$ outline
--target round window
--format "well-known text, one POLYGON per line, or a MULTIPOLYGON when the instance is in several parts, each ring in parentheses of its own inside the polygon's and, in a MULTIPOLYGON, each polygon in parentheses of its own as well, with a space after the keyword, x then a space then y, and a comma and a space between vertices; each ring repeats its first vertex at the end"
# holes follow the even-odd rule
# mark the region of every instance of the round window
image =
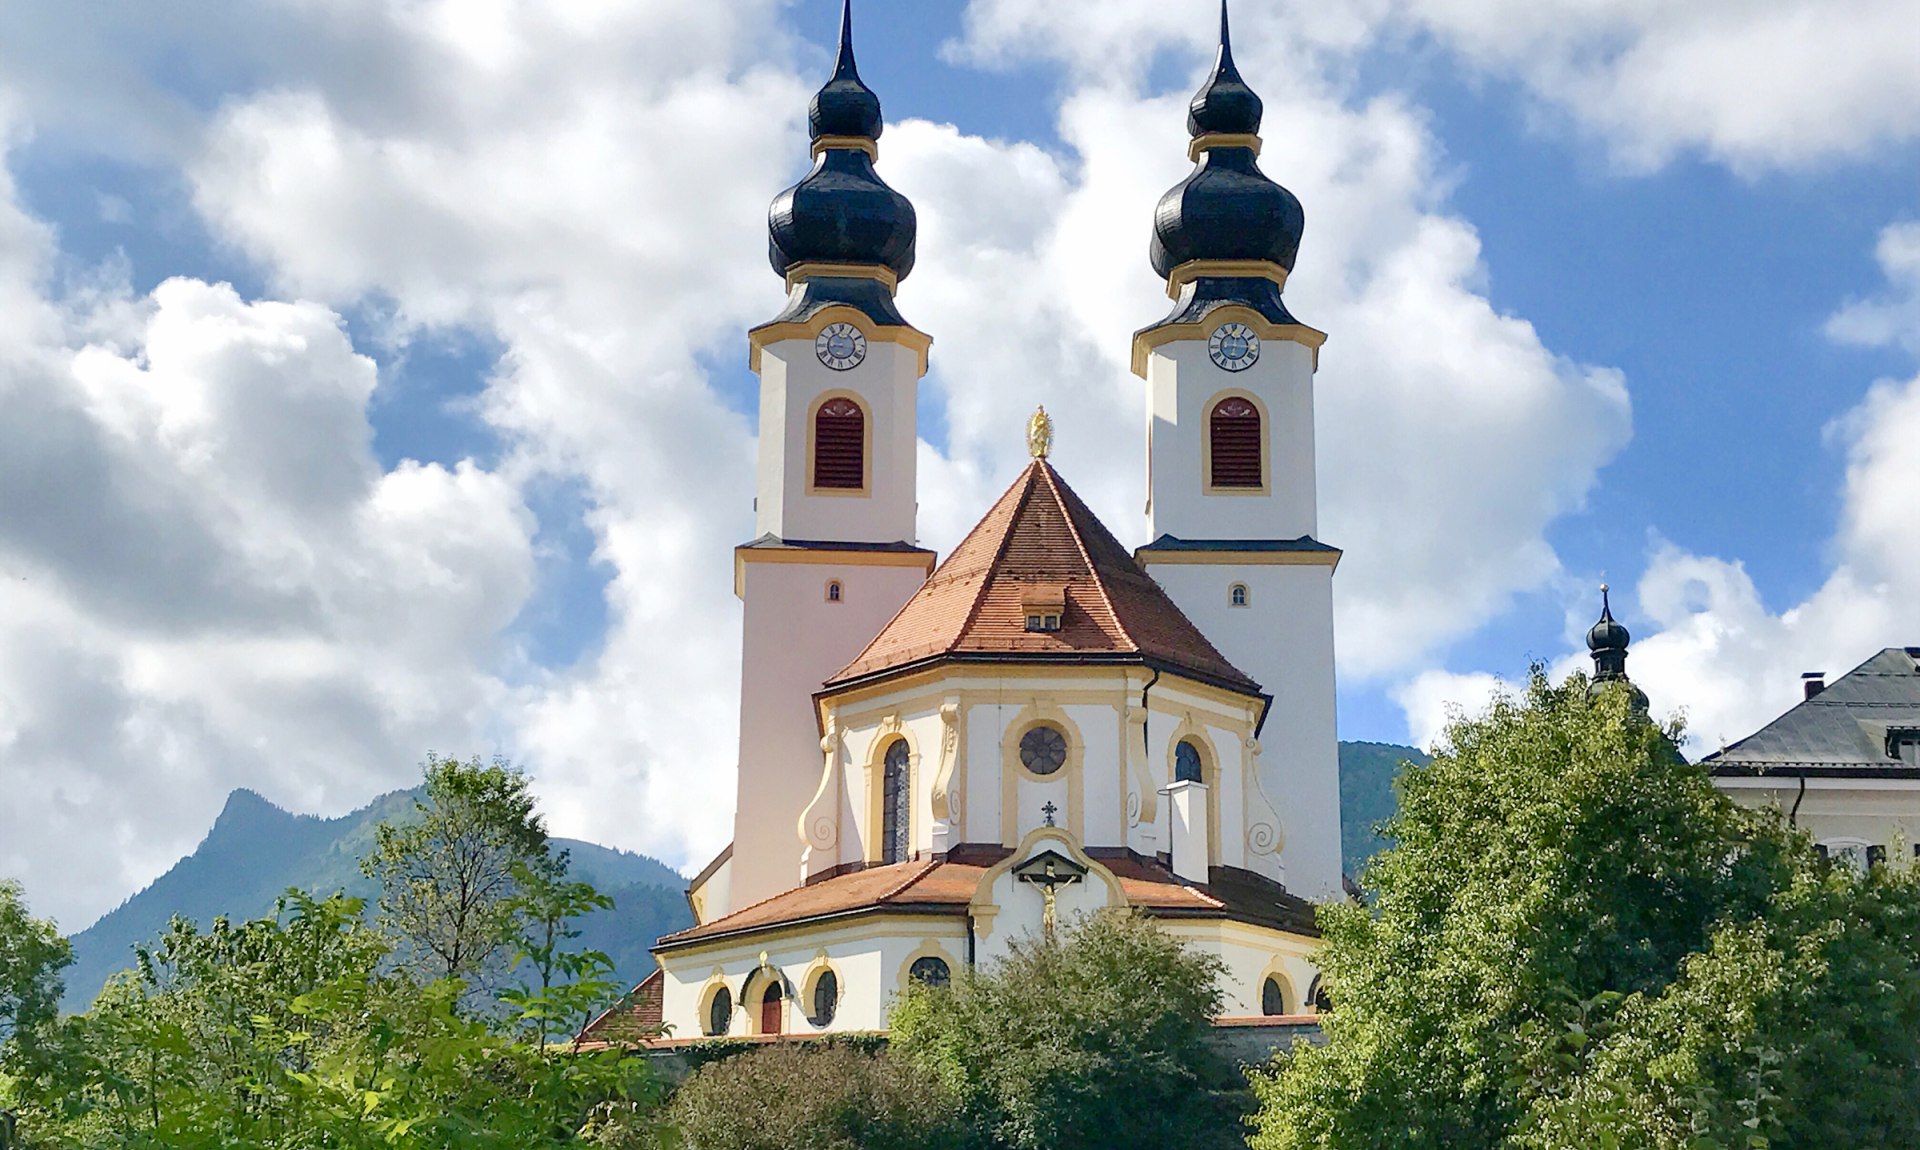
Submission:
POLYGON ((1020 743, 1020 755, 1023 765, 1034 774, 1044 776, 1057 772, 1065 764, 1067 747, 1064 735, 1052 726, 1034 726, 1022 736, 1020 743))
POLYGON ((909 969, 909 977, 916 982, 935 987, 946 987, 951 981, 950 967, 943 959, 929 956, 915 960, 909 969))

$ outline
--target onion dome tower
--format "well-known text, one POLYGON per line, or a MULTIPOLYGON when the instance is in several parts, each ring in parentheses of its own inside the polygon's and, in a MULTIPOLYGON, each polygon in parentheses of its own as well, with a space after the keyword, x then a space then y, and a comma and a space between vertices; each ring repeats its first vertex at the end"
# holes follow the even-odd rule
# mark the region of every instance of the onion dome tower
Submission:
POLYGON ((1144 376, 1146 356, 1169 328, 1204 322, 1219 308, 1235 304, 1251 310, 1279 335, 1317 348, 1325 336, 1298 323, 1282 301, 1282 290, 1294 263, 1304 228, 1304 213, 1298 198, 1258 168, 1264 104, 1242 77, 1233 57, 1227 4, 1222 0, 1219 47, 1214 69, 1190 104, 1188 122, 1193 173, 1162 196, 1154 214, 1150 261, 1177 305, 1170 315, 1136 335, 1134 370, 1144 376))
POLYGON ((1636 708, 1644 713, 1650 705, 1647 696, 1628 678, 1625 667, 1631 635, 1627 628, 1613 618, 1610 607, 1610 588, 1602 583, 1603 607, 1601 617, 1588 632, 1587 643, 1595 668, 1592 682, 1595 688, 1608 683, 1623 683, 1631 690, 1636 708))
POLYGON ((879 98, 859 77, 852 40, 851 0, 844 1, 835 72, 811 101, 808 118, 814 167, 804 178, 775 197, 769 212, 769 255, 774 270, 785 278, 791 291, 788 306, 771 324, 803 322, 825 307, 840 303, 857 309, 878 325, 909 327, 894 307, 893 292, 914 267, 917 219, 911 202, 884 182, 875 170, 884 123, 879 98))

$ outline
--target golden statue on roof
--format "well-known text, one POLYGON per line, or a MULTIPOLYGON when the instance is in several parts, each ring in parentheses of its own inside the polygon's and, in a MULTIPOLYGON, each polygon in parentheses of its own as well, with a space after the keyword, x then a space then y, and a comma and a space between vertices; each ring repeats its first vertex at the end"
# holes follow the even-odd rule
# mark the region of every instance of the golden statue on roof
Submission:
POLYGON ((1053 422, 1046 412, 1044 406, 1040 406, 1029 420, 1027 428, 1028 444, 1031 456, 1037 460, 1044 460, 1049 456, 1053 441, 1053 422))

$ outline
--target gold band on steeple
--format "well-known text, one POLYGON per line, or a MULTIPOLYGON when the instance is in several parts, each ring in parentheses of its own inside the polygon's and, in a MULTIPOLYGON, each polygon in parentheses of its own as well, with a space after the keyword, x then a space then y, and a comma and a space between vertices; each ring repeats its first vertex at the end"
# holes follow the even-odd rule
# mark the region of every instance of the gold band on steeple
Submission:
POLYGON ((898 276, 891 268, 877 264, 836 263, 814 261, 798 263, 790 266, 785 274, 786 287, 790 291, 798 284, 811 279, 826 278, 873 280, 882 284, 890 292, 897 292, 898 276))
POLYGON ((1260 260, 1189 260, 1175 267, 1168 278, 1167 291, 1169 298, 1178 299, 1184 286, 1200 278, 1262 278, 1271 280, 1279 288, 1284 288, 1289 271, 1276 262, 1260 260))
POLYGON ((812 142, 810 157, 817 158, 824 152, 830 149, 843 149, 864 151, 876 164, 879 159, 879 150, 877 141, 865 137, 853 136, 824 136, 812 142))
POLYGON ((1191 139, 1189 146, 1189 161, 1198 162, 1201 154, 1214 148, 1250 148, 1257 158, 1261 150, 1262 138, 1256 134, 1224 133, 1208 133, 1191 139))

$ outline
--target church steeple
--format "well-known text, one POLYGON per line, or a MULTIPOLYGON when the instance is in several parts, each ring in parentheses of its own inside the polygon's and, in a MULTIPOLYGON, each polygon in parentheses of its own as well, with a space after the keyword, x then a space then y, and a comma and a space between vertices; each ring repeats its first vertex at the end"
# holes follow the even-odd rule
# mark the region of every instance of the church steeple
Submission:
POLYGON ((1259 96, 1244 82, 1233 60, 1227 1, 1222 0, 1220 19, 1220 41, 1214 72, 1191 102, 1188 120, 1190 134, 1197 138, 1210 134, 1258 134, 1263 114, 1263 104, 1259 96))
POLYGON ((1649 709, 1649 699, 1628 677, 1625 668, 1631 636, 1627 628, 1614 619, 1610 605, 1610 589, 1604 582, 1601 587, 1603 602, 1602 614, 1587 634, 1587 643, 1595 668, 1592 681, 1593 689, 1598 690, 1603 684, 1622 683, 1629 689, 1636 710, 1643 714, 1649 709))

